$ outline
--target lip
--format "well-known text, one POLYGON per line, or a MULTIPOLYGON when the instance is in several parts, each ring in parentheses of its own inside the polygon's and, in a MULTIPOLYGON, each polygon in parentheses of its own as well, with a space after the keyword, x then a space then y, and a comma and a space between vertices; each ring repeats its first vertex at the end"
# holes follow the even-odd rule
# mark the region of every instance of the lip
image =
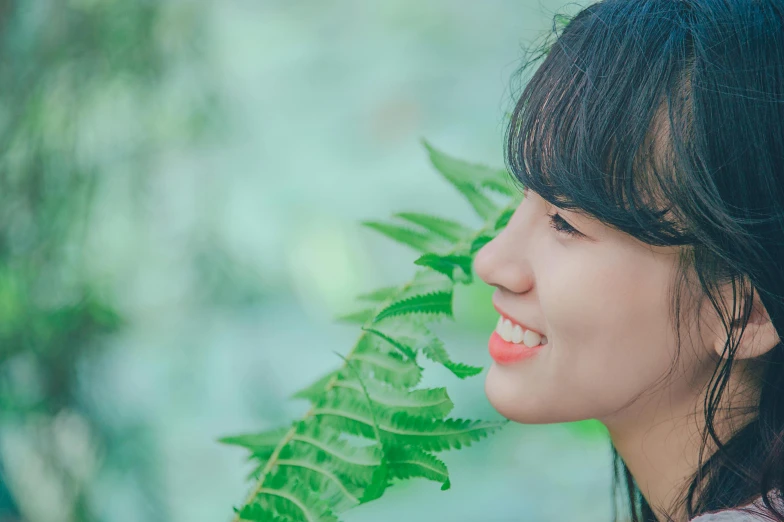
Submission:
POLYGON ((489 338, 488 348, 491 358, 496 362, 503 365, 510 364, 529 358, 535 355, 546 346, 540 345, 532 348, 522 344, 517 344, 505 341, 495 330, 489 338))
MULTIPOLYGON (((547 345, 541 345, 532 348, 525 345, 506 341, 494 330, 488 341, 488 347, 491 358, 496 362, 503 365, 515 363, 531 357, 535 355, 547 345)), ((545 336, 542 333, 530 328, 526 325, 516 320, 503 310, 493 298, 493 306, 502 317, 511 321, 512 323, 520 325, 524 329, 533 331, 541 336, 545 336)))
POLYGON ((537 334, 544 337, 544 334, 536 330, 531 328, 515 319, 501 309, 499 305, 493 299, 493 306, 500 315, 506 319, 510 320, 512 323, 520 325, 523 329, 532 331, 537 334))

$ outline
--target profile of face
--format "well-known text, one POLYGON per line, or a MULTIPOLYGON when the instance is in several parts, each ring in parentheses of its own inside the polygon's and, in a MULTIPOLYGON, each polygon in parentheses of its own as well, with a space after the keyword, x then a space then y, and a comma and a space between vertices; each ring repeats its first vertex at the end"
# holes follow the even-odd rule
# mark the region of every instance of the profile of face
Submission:
POLYGON ((659 400, 693 402, 717 364, 717 356, 706 338, 700 338, 695 321, 681 323, 681 350, 676 365, 677 341, 674 323, 670 313, 671 293, 678 263, 678 250, 674 247, 653 247, 585 215, 556 208, 529 189, 506 227, 477 253, 474 262, 475 273, 488 284, 497 287, 492 303, 511 319, 547 337, 547 343, 532 356, 516 362, 492 364, 485 381, 485 392, 492 406, 507 419, 528 424, 567 422, 595 418, 605 423, 633 419, 641 405, 659 400), (576 236, 562 229, 569 226, 579 232, 576 236), (561 230, 554 228, 552 218, 561 230))

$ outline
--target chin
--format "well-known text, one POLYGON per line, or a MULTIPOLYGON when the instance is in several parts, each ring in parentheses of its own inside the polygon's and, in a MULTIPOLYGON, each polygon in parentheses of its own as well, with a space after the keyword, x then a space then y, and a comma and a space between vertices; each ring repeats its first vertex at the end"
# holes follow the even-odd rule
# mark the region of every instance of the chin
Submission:
POLYGON ((548 401, 531 393, 527 393, 520 385, 521 375, 516 375, 513 368, 493 363, 486 376, 484 389, 487 397, 493 408, 506 418, 512 421, 523 424, 546 424, 575 421, 563 412, 556 411, 548 401))

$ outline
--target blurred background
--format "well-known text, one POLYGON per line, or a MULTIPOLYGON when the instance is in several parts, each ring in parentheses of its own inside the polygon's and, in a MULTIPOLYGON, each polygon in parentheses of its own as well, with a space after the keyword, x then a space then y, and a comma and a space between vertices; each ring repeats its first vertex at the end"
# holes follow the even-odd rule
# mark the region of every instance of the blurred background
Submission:
MULTIPOLYGON (((358 327, 334 322, 333 317, 352 311, 356 294, 405 281, 413 274, 416 254, 359 225, 360 220, 384 220, 399 211, 429 212, 478 225, 469 206, 431 169, 421 138, 445 152, 470 161, 501 167, 503 134, 525 45, 548 30, 564 3, 547 0, 387 0, 372 2, 349 0, 0 0, 0 499, 0 522, 213 522, 228 521, 250 487, 245 476, 253 469, 242 449, 215 442, 221 436, 276 427, 306 412, 307 404, 287 397, 338 364, 358 336, 358 327)), ((438 483, 414 479, 390 489, 382 498, 344 514, 344 521, 607 521, 610 517, 610 446, 602 429, 590 423, 542 426, 513 425, 467 449, 441 454, 450 468, 452 488, 442 493, 438 483)), ((490 305, 491 288, 480 282, 455 293, 455 322, 437 329, 455 360, 488 368, 487 339, 498 317, 490 305)), ((428 366, 422 386, 446 386, 456 405, 452 417, 500 420, 483 393, 485 373, 462 382, 438 366, 428 366)))

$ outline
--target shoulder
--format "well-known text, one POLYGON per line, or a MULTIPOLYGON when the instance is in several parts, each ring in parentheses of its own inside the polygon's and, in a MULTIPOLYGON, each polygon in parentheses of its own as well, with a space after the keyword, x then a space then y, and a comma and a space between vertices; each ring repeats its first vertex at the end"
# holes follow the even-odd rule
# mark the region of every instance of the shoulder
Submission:
MULTIPOLYGON (((760 495, 752 503, 736 508, 728 509, 702 514, 690 520, 689 522, 760 522, 772 520, 764 515, 767 512, 760 495)), ((771 495, 771 499, 774 506, 778 507, 781 512, 784 507, 784 503, 781 498, 771 495)))

